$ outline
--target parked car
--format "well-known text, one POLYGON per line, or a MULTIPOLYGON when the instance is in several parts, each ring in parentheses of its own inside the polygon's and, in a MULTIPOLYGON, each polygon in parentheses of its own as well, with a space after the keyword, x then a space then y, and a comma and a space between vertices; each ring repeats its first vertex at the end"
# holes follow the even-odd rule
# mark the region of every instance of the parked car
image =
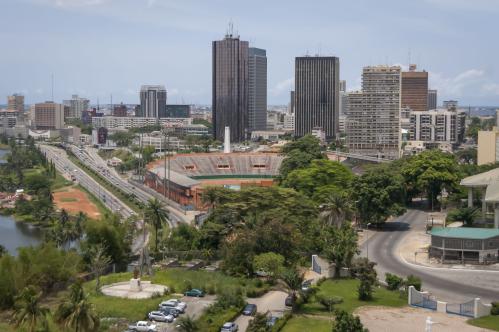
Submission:
POLYGON ((310 288, 312 284, 312 279, 308 280, 307 280, 302 283, 301 289, 303 292, 307 292, 310 288))
POLYGON ((160 309, 165 308, 173 308, 177 309, 180 313, 184 313, 185 311, 185 306, 177 305, 177 303, 176 302, 164 301, 160 303, 159 306, 160 309))
POLYGON ((267 322, 267 326, 269 327, 273 327, 276 323, 279 318, 275 316, 269 316, 267 322))
POLYGON ((156 325, 154 324, 152 324, 146 321, 138 321, 137 323, 133 325, 129 325, 128 329, 138 332, 156 332, 158 331, 156 325))
POLYGON ((196 297, 204 297, 205 295, 205 294, 202 290, 196 289, 192 289, 190 290, 185 292, 184 294, 185 296, 196 297))
POLYGON ((292 294, 291 294, 287 296, 285 300, 285 306, 292 307, 294 304, 295 300, 295 296, 292 294))
POLYGON ((238 325, 236 323, 232 322, 227 322, 225 323, 224 323, 220 331, 221 332, 234 332, 238 331, 238 325))
POLYGON ((178 317, 180 314, 180 310, 179 312, 176 308, 170 307, 160 307, 159 310, 160 311, 164 313, 164 314, 171 315, 174 317, 178 317))
POLYGON ((247 304, 244 309, 243 308, 242 314, 248 316, 252 316, 256 313, 257 309, 257 306, 254 304, 247 304))
POLYGON ((150 320, 164 322, 173 322, 174 318, 174 316, 170 314, 165 313, 161 311, 153 311, 148 314, 148 317, 150 320))
POLYGON ((187 305, 185 302, 182 302, 176 299, 169 299, 171 300, 161 302, 159 306, 162 307, 173 307, 180 311, 181 313, 185 312, 187 305))

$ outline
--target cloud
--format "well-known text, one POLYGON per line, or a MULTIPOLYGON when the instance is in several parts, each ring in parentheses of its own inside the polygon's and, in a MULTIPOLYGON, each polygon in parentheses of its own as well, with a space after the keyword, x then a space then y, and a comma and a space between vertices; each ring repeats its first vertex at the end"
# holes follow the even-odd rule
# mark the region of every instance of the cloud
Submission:
POLYGON ((453 77, 448 77, 441 73, 435 72, 429 72, 430 88, 439 90, 439 96, 446 96, 449 98, 457 98, 462 97, 465 95, 470 95, 471 92, 477 93, 476 89, 483 84, 487 83, 488 81, 484 71, 480 69, 469 69, 460 73, 453 77))
POLYGON ((499 96, 499 84, 497 83, 487 83, 482 85, 482 89, 485 93, 494 95, 499 96))
POLYGON ((279 81, 271 90, 271 94, 274 96, 278 96, 284 93, 284 92, 289 93, 289 91, 293 90, 294 88, 294 77, 279 81))

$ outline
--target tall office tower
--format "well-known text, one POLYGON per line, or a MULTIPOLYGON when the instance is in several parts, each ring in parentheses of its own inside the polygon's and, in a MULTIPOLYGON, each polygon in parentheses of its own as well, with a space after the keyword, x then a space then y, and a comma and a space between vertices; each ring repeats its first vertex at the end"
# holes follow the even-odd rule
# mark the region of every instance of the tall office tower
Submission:
POLYGON ((24 96, 19 94, 14 94, 12 95, 7 97, 8 106, 7 107, 8 110, 15 110, 19 111, 24 112, 24 96))
POLYGON ((46 101, 48 102, 35 104, 33 109, 34 113, 34 124, 35 128, 39 130, 43 130, 60 129, 64 127, 64 105, 56 103, 50 101, 46 101))
POLYGON ((66 118, 74 118, 81 119, 82 115, 83 112, 88 110, 90 101, 87 99, 78 97, 78 95, 72 95, 71 99, 69 100, 65 100, 64 99, 63 104, 68 107, 68 112, 67 110, 66 118))
POLYGON ((346 92, 346 80, 340 80, 339 83, 339 89, 340 93, 342 92, 346 92))
POLYGON ((290 101, 288 111, 289 114, 294 114, 295 112, 295 91, 290 91, 290 101))
POLYGON ((346 129, 348 147, 350 152, 369 156, 393 159, 400 158, 401 139, 400 108, 401 98, 400 94, 401 86, 401 72, 399 66, 376 66, 363 68, 362 85, 362 91, 349 93, 348 98, 346 129))
POLYGON ((139 117, 157 118, 166 118, 166 109, 167 91, 163 85, 141 85, 140 98, 141 104, 139 117))
POLYGON ((336 138, 339 128, 339 58, 335 57, 304 56, 295 58, 295 107, 296 111, 295 116, 295 136, 300 137, 312 133, 313 128, 322 128, 326 135, 326 139, 336 138))
POLYGON ((249 47, 248 68, 248 128, 250 131, 255 130, 266 130, 267 94, 267 64, 266 51, 262 49, 249 47))
POLYGON ((224 141, 225 126, 230 127, 230 140, 233 142, 240 142, 247 139, 248 133, 248 61, 249 45, 247 41, 243 41, 236 35, 229 31, 223 40, 212 42, 212 105, 213 130, 214 136, 218 141, 224 141))
POLYGON ((414 111, 426 111, 428 108, 428 72, 424 71, 416 71, 416 65, 412 64, 407 72, 402 72, 401 95, 401 108, 409 108, 414 111))
POLYGON ((432 110, 437 108, 437 90, 428 90, 428 110, 432 110))

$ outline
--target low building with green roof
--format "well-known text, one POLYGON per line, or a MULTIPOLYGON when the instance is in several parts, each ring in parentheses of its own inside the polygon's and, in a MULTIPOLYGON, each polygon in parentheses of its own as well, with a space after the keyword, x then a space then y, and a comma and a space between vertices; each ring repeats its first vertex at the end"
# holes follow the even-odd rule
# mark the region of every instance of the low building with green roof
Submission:
POLYGON ((466 227, 461 227, 457 228, 434 228, 431 232, 431 244, 429 252, 429 256, 435 258, 440 259, 442 263, 496 263, 499 259, 499 229, 474 228, 466 227))

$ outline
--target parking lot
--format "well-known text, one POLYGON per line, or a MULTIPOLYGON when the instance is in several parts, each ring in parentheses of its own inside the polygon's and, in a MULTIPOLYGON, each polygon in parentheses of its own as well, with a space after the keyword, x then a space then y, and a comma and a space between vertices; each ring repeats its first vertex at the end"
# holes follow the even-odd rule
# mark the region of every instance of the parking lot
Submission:
MULTIPOLYGON (((207 295, 203 298, 187 297, 183 297, 179 300, 186 303, 187 307, 185 313, 179 316, 177 319, 187 315, 195 319, 201 316, 203 312, 207 307, 215 302, 215 296, 211 295, 207 295)), ((176 320, 172 323, 167 323, 157 322, 153 323, 156 324, 159 332, 172 332, 177 330, 175 328, 176 324, 176 320)))
MULTIPOLYGON (((257 305, 257 312, 262 313, 269 312, 271 315, 281 317, 287 309, 285 305, 285 300, 288 295, 286 292, 278 291, 270 291, 263 296, 259 298, 247 299, 248 303, 257 305)), ((243 332, 247 329, 249 322, 253 317, 249 316, 240 315, 235 322, 239 327, 239 332, 243 332)))

